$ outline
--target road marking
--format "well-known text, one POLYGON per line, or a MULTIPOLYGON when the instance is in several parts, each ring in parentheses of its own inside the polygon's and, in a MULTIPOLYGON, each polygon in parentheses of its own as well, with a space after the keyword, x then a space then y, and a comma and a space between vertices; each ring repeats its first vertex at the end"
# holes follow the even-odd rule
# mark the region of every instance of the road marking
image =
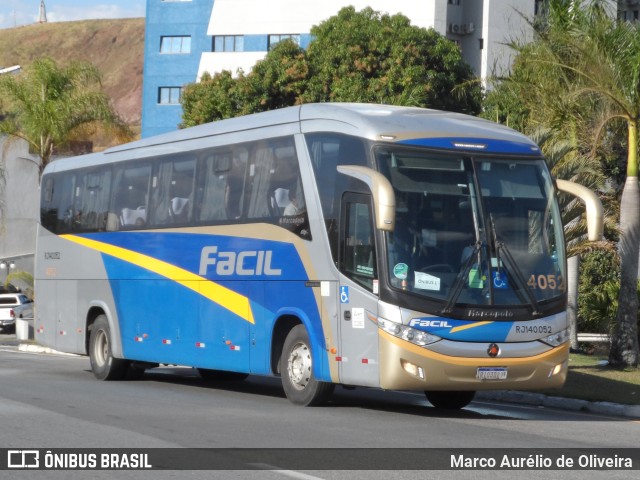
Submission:
POLYGON ((284 476, 301 480, 325 480, 320 477, 315 476, 296 471, 290 470, 283 470, 276 466, 271 465, 262 463, 252 463, 248 465, 250 465, 258 467, 262 469, 271 471, 274 473, 280 474, 284 476))

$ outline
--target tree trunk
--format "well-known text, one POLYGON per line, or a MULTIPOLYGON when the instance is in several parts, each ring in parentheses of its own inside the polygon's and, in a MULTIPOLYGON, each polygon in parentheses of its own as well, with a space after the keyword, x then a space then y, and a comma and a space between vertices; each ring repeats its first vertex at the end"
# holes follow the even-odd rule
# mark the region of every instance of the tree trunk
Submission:
POLYGON ((620 367, 637 366, 639 357, 638 322, 638 309, 637 282, 640 242, 640 190, 637 176, 628 176, 622 194, 620 213, 620 231, 619 252, 621 264, 620 292, 618 302, 617 322, 613 334, 609 359, 611 365, 620 367))
POLYGON ((567 276, 568 296, 567 313, 570 335, 570 348, 577 351, 579 349, 577 325, 578 297, 579 271, 579 256, 570 257, 567 262, 567 276))

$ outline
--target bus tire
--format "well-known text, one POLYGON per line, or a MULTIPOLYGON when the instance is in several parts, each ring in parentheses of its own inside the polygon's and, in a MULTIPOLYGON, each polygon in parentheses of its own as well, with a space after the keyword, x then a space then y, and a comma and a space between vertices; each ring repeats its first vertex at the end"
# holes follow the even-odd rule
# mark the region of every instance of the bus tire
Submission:
POLYGON ((228 382, 237 381, 243 381, 250 375, 246 373, 234 372, 221 370, 217 370, 201 368, 197 368, 198 372, 202 378, 207 381, 223 381, 221 382, 230 381, 228 382))
POLYGON ((89 354, 92 371, 98 380, 120 380, 124 378, 128 369, 128 362, 126 360, 113 357, 111 345, 111 337, 109 325, 106 316, 102 314, 97 317, 91 329, 89 348, 89 354))
POLYGON ((313 406, 326 403, 333 392, 334 384, 316 380, 313 374, 312 355, 308 335, 304 325, 298 324, 288 334, 284 343, 280 362, 281 379, 285 394, 292 403, 304 406, 313 406))
POLYGON ((472 401, 475 395, 475 391, 425 391, 427 399, 434 407, 441 409, 455 410, 464 408, 472 401))

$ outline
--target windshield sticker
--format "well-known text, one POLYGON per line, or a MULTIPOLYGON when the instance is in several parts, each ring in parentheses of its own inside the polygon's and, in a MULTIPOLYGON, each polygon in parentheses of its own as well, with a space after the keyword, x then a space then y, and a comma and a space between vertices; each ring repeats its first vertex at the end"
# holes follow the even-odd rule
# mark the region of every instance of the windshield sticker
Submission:
POLYGON ((468 280, 469 288, 479 288, 477 289, 483 288, 484 284, 484 280, 487 278, 483 276, 481 271, 477 266, 473 266, 469 272, 468 280))
POLYGON ((399 263, 395 265, 393 269, 393 273, 395 277, 401 280, 405 280, 407 278, 409 269, 408 265, 404 263, 399 263))
POLYGON ((366 265, 357 265, 356 268, 356 272, 360 274, 368 275, 369 276, 373 276, 373 267, 366 265))
POLYGON ((493 287, 497 289, 507 289, 508 287, 508 281, 507 276, 503 273, 499 271, 493 271, 492 273, 492 277, 493 287))
POLYGON ((415 280, 414 287, 417 289, 428 290, 439 291, 441 283, 440 278, 431 275, 426 273, 420 272, 415 272, 415 280))

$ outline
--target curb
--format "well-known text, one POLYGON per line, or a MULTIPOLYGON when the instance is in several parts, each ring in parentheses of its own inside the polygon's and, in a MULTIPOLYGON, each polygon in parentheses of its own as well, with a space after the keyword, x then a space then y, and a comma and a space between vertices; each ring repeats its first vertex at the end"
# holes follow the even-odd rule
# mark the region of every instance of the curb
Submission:
POLYGON ((640 405, 627 405, 608 402, 595 402, 584 400, 553 396, 530 392, 510 391, 478 391, 476 397, 477 399, 492 400, 553 408, 572 411, 614 416, 635 419, 640 419, 640 405))
POLYGON ((29 353, 33 353, 50 354, 66 356, 79 356, 79 355, 62 352, 46 347, 41 346, 36 344, 18 344, 18 351, 29 353))

